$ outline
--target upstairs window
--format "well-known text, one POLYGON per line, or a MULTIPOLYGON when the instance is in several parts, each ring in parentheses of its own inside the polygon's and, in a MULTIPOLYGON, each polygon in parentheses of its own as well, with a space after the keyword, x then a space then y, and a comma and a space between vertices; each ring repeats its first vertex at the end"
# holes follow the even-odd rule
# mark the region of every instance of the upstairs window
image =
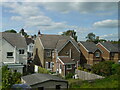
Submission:
POLYGON ((19 54, 24 54, 24 49, 20 49, 19 52, 19 54))
POLYGON ((46 54, 47 57, 51 57, 51 52, 49 51, 47 51, 46 54))
POLYGON ((7 58, 13 58, 13 52, 7 52, 7 58))
POLYGON ((100 52, 95 52, 95 57, 100 57, 100 52))

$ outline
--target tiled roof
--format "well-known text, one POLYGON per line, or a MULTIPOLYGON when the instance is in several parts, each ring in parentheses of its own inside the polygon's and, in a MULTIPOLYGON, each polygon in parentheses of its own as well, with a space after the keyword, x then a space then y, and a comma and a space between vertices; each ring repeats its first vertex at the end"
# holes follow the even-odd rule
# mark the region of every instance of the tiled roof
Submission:
POLYGON ((65 64, 75 64, 75 60, 74 62, 70 57, 64 57, 66 56, 62 57, 59 57, 60 60, 65 64))
POLYGON ((111 52, 118 52, 118 48, 115 47, 112 43, 108 42, 100 42, 105 48, 111 52))
POLYGON ((49 35, 41 34, 43 35, 39 36, 43 45, 44 48, 47 49, 57 49, 57 50, 61 49, 61 48, 64 44, 70 40, 74 43, 74 44, 79 50, 79 47, 76 41, 69 36, 55 35, 49 35))
POLYGON ((88 51, 89 52, 93 52, 94 53, 97 49, 98 51, 98 48, 95 43, 91 42, 80 41, 80 42, 88 51))
POLYGON ((55 76, 48 74, 35 73, 33 74, 20 77, 27 83, 25 84, 32 85, 44 82, 51 80, 58 81, 62 81, 67 82, 67 81, 56 76, 55 76))
POLYGON ((113 44, 114 48, 115 46, 119 51, 120 53, 120 43, 118 44, 113 44))
POLYGON ((27 45, 24 37, 20 36, 22 35, 17 33, 12 33, 0 32, 0 33, 2 37, 3 38, 13 46, 16 46, 18 48, 27 48, 27 45))
POLYGON ((34 44, 34 40, 30 39, 32 38, 27 38, 27 36, 25 39, 28 46, 31 42, 32 43, 34 44))

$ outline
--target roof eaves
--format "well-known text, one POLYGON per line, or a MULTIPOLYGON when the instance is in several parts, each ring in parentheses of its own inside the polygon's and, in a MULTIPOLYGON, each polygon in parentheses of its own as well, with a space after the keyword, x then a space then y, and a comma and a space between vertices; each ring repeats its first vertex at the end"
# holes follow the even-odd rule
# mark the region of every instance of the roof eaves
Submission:
POLYGON ((103 44, 99 42, 97 45, 99 44, 103 47, 110 53, 110 52, 103 44))

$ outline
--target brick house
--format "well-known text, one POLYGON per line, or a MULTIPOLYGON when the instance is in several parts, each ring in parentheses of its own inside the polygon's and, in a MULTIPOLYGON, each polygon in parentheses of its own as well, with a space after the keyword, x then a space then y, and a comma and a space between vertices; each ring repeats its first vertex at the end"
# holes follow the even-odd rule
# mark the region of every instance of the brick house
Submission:
POLYGON ((108 42, 100 42, 97 44, 97 48, 98 46, 103 52, 102 56, 103 60, 108 61, 108 60, 112 60, 116 62, 118 62, 119 55, 118 51, 119 53, 118 48, 115 47, 112 43, 108 42))
POLYGON ((80 40, 79 45, 81 52, 80 63, 83 67, 85 64, 91 65, 95 64, 101 61, 102 61, 102 51, 92 42, 87 42, 81 41, 80 40))
POLYGON ((119 63, 120 61, 120 43, 116 43, 118 44, 113 44, 118 50, 119 56, 118 57, 119 63))
POLYGON ((80 60, 80 52, 79 47, 77 43, 73 38, 69 36, 55 35, 50 35, 40 34, 40 31, 36 39, 34 49, 33 55, 34 57, 34 63, 37 65, 47 69, 53 72, 59 73, 63 76, 67 75, 66 74, 66 68, 67 66, 69 67, 73 67, 68 69, 70 70, 67 71, 73 72, 73 69, 75 69, 75 67, 80 60), (64 69, 62 70, 60 68, 60 67, 64 69), (62 73, 60 72, 62 71, 62 73))

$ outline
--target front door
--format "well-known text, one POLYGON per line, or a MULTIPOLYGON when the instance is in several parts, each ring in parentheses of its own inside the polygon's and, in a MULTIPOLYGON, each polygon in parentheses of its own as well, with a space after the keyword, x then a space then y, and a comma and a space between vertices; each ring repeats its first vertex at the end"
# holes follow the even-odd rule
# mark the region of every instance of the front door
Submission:
POLYGON ((60 75, 62 71, 62 66, 63 65, 59 64, 59 71, 60 75))

